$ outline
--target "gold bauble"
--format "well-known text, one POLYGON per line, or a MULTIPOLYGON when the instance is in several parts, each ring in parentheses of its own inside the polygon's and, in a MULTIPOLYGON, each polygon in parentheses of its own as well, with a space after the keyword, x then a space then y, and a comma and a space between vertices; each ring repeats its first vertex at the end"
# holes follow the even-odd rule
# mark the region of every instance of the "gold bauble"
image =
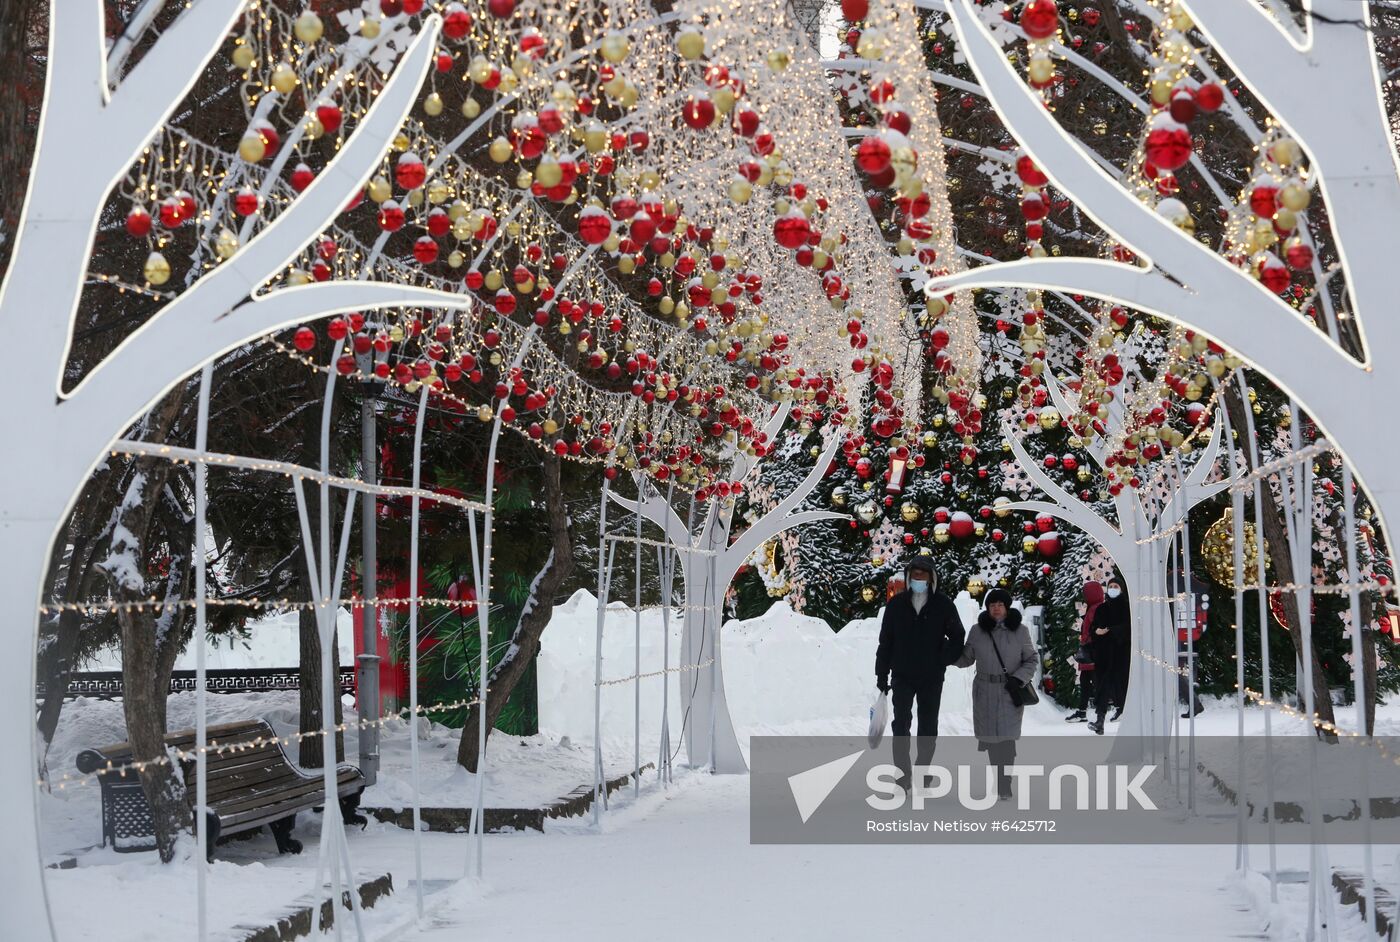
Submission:
POLYGON ((170 264, 160 252, 151 252, 145 262, 143 268, 143 276, 149 284, 157 286, 165 284, 171 276, 170 264))
POLYGON ((288 95, 295 89, 298 83, 298 76, 290 64, 283 62, 274 67, 271 77, 271 84, 277 92, 283 95, 288 95))
POLYGON ((238 251, 239 243, 237 235, 229 229, 225 227, 217 234, 214 245, 216 255, 222 260, 228 260, 238 251))
POLYGON ((1023 538, 1022 547, 1024 553, 1030 554, 1036 551, 1038 543, 1036 537, 1028 535, 1023 538))
POLYGON ((255 132, 249 132, 242 137, 239 144, 239 154, 242 159, 250 163, 256 163, 262 160, 266 154, 266 145, 261 135, 255 132))
POLYGON ((1031 58, 1028 67, 1028 74, 1032 82, 1038 85, 1043 85, 1051 81, 1055 73, 1055 63, 1049 56, 1036 56, 1031 58))
POLYGON ((875 29, 867 29, 861 33, 857 46, 857 55, 863 59, 877 60, 882 59, 886 50, 886 42, 882 33, 875 29))
POLYGON ((1278 195, 1280 204, 1284 207, 1295 212, 1301 212, 1309 207, 1311 196, 1310 191, 1301 181, 1296 179, 1290 181, 1281 188, 1278 195))
POLYGON ((510 159, 512 153, 512 149, 508 140, 502 136, 498 136, 490 144, 488 150, 488 154, 491 160, 496 163, 503 163, 510 159))
POLYGON ((703 57, 705 50, 705 39, 702 33, 692 28, 684 30, 677 36, 676 44, 679 52, 683 58, 693 61, 703 57))
MULTIPOLYGON (((1201 544, 1201 554, 1207 574, 1216 583, 1226 587, 1234 586, 1234 533, 1233 510, 1227 506, 1220 518, 1207 529, 1201 544)), ((1250 584, 1258 581, 1258 569, 1257 542, 1254 523, 1247 521, 1242 525, 1243 549, 1243 582, 1250 584)), ((1266 555, 1265 562, 1266 569, 1270 564, 1267 555, 1267 542, 1265 542, 1266 555)))
POLYGON ((768 53, 766 57, 766 62, 770 70, 774 72, 782 72, 791 64, 791 56, 787 51, 781 50, 773 50, 768 53))
POLYGON ((305 43, 313 43, 320 39, 324 31, 324 26, 321 19, 314 11, 307 10, 298 17, 294 24, 294 32, 298 39, 305 43))
POLYGON ((870 585, 861 586, 860 593, 861 600, 867 604, 872 603, 876 600, 878 594, 876 588, 870 585))
POLYGON ((921 441, 924 448, 932 448, 936 446, 938 441, 938 435, 930 430, 923 433, 921 441))
POLYGON ((361 36, 368 39, 375 39, 380 35, 381 29, 381 22, 377 17, 371 16, 367 16, 361 22, 359 31, 361 36))
POLYGON ((1048 406, 1041 409, 1038 418, 1038 422, 1042 430, 1052 430, 1058 427, 1061 422, 1061 417, 1059 411, 1053 407, 1048 406))
POLYGON ((235 47, 231 56, 233 62, 240 69, 245 71, 252 68, 256 63, 257 50, 250 42, 240 41, 235 47))
POLYGON ((968 579, 966 587, 968 594, 974 599, 979 597, 986 591, 986 582, 979 576, 974 576, 968 579))
POLYGON ((936 543, 945 544, 949 542, 951 538, 949 524, 943 523, 935 526, 933 532, 933 537, 936 543))
POLYGON ((438 93, 433 92, 428 95, 424 101, 423 109, 426 114, 431 117, 435 117, 441 114, 444 108, 443 100, 438 93))
POLYGON ((370 181, 367 192, 371 200, 376 203, 382 203, 388 200, 392 197, 392 186, 386 177, 381 176, 377 176, 370 181))
POLYGON ((477 118, 480 114, 481 110, 481 104, 471 97, 464 100, 460 110, 463 116, 470 120, 477 118))
POLYGON ((830 503, 835 507, 844 508, 848 502, 848 493, 845 487, 841 486, 837 486, 833 490, 830 496, 830 503))
POLYGON ((630 51, 630 39, 626 34, 619 32, 611 32, 604 36, 600 44, 600 50, 605 60, 613 64, 619 63, 625 59, 630 51))
POLYGON ((921 517, 921 511, 918 505, 912 502, 903 502, 900 508, 900 515, 903 522, 908 523, 916 523, 921 517))

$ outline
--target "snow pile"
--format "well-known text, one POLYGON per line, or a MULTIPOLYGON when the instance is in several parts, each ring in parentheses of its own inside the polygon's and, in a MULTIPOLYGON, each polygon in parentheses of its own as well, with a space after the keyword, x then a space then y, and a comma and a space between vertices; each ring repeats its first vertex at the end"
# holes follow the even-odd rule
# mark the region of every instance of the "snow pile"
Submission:
MULTIPOLYGON (((881 617, 853 621, 837 633, 821 620, 796 613, 781 599, 755 619, 727 621, 721 630, 721 672, 732 718, 741 740, 753 734, 862 732, 875 691, 873 667, 881 617)), ((581 590, 557 609, 542 637, 539 671, 540 730, 591 745, 594 731, 594 665, 597 625, 597 602, 589 592, 581 590)), ((607 607, 603 628, 603 680, 631 677, 636 667, 636 625, 633 611, 616 601, 607 607)), ((620 745, 633 739, 636 704, 633 682, 602 687, 601 707, 604 742, 620 745)), ((971 670, 949 669, 941 712, 952 724, 944 732, 971 732, 971 670)), ((649 761, 659 739, 663 678, 658 676, 641 681, 641 733, 643 761, 649 761)), ((641 673, 660 670, 664 660, 661 610, 645 609, 641 616, 641 673)), ((678 684, 698 682, 699 671, 669 673, 669 722, 673 744, 678 744, 682 718, 678 684)), ((682 621, 679 611, 670 617, 670 668, 678 667, 682 621)), ((963 592, 955 601, 965 625, 973 624, 980 607, 963 592)))
MULTIPOLYGON (((293 611, 269 615, 249 624, 248 638, 214 639, 206 649, 206 667, 211 670, 234 669, 296 668, 300 662, 298 612, 293 611)), ((347 609, 341 608, 337 614, 337 642, 341 667, 352 666, 354 662, 353 617, 347 609)), ((82 669, 93 672, 121 670, 121 658, 119 645, 101 650, 82 669)), ((190 644, 179 656, 175 665, 176 670, 195 670, 196 649, 190 644)))

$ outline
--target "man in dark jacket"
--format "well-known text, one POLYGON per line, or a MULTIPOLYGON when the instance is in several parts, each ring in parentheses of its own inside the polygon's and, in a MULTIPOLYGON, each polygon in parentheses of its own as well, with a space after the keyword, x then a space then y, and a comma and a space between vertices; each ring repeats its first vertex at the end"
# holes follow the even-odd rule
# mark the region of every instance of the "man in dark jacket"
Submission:
POLYGON ((892 691, 893 760, 902 772, 898 783, 908 791, 911 782, 910 735, 915 701, 918 707, 917 764, 926 765, 933 759, 945 669, 961 655, 967 635, 951 598, 936 591, 937 578, 930 558, 916 555, 906 570, 906 589, 893 597, 886 606, 877 647, 875 668, 878 688, 883 692, 892 691))

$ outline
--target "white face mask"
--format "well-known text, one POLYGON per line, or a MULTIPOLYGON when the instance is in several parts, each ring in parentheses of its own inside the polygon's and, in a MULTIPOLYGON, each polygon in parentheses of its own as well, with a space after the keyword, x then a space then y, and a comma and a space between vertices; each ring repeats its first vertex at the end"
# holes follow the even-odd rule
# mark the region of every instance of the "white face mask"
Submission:
POLYGON ((923 594, 927 592, 929 587, 929 582, 925 580, 911 580, 909 584, 911 591, 915 594, 923 594))
POLYGON ((1107 597, 1112 598, 1117 598, 1121 593, 1121 589, 1115 588, 1107 588, 1106 593, 1107 597))

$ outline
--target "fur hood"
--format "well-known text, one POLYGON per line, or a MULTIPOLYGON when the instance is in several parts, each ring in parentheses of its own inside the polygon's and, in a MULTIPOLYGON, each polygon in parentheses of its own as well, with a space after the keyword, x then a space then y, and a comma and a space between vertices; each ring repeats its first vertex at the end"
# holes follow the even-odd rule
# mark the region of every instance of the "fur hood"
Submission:
MULTIPOLYGON (((1022 624, 1022 614, 1020 610, 1010 607, 1004 620, 1005 627, 1009 630, 1016 630, 1022 624)), ((996 626, 996 622, 985 610, 978 615, 978 624, 985 630, 991 632, 996 626)))

